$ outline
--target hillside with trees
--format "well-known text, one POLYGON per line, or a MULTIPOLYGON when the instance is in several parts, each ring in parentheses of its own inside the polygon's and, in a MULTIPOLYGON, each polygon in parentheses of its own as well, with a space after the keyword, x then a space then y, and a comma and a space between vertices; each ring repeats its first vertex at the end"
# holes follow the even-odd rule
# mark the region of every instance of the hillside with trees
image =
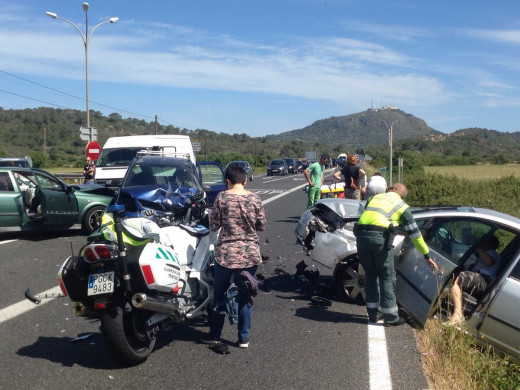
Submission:
MULTIPOLYGON (((171 126, 164 126, 134 118, 123 118, 117 112, 104 117, 100 112, 90 111, 91 126, 98 128, 98 141, 102 146, 107 138, 115 136, 157 134, 184 134, 201 144, 197 159, 218 161, 223 164, 232 160, 245 159, 257 166, 265 166, 270 159, 281 157, 304 157, 306 151, 314 151, 318 154, 325 152, 333 157, 341 153, 354 153, 367 154, 386 162, 388 154, 388 129, 393 126, 393 149, 395 157, 400 154, 411 155, 423 165, 460 165, 484 162, 506 163, 520 160, 520 133, 509 133, 477 128, 459 130, 450 134, 445 134, 431 128, 422 120, 397 109, 372 109, 359 113, 320 120, 305 128, 263 137, 251 137, 246 134, 231 134, 203 129, 190 130, 171 126)), ((0 157, 22 157, 29 154, 37 167, 82 167, 86 143, 79 138, 79 128, 85 126, 85 113, 78 110, 46 108, 7 110, 0 108, 0 157)))

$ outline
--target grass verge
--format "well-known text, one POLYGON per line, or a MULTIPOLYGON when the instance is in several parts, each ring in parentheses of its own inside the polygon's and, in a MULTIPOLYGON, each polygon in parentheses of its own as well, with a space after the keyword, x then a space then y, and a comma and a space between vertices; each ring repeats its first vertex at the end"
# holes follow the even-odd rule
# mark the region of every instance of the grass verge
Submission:
POLYGON ((483 350, 476 346, 474 338, 455 327, 442 325, 439 319, 433 318, 428 320, 424 329, 417 332, 418 342, 418 347, 422 354, 423 368, 432 389, 439 390, 463 390, 467 389, 484 390, 494 389, 499 390, 520 390, 520 366, 511 363, 506 359, 492 353, 490 349, 483 350))

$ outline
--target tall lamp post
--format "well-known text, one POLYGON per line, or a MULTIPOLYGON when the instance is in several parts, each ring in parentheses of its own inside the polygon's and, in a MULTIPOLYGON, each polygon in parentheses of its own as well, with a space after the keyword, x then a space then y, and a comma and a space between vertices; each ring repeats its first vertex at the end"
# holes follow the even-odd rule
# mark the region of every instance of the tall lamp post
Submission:
POLYGON ((50 12, 45 12, 50 18, 62 20, 68 23, 74 27, 80 34, 84 44, 85 50, 85 62, 86 84, 86 117, 87 121, 86 125, 90 130, 89 105, 89 98, 88 75, 88 45, 93 32, 100 26, 107 23, 115 23, 120 19, 117 17, 113 17, 105 21, 100 23, 93 28, 89 34, 88 27, 88 11, 89 5, 86 1, 82 5, 83 9, 85 12, 85 33, 84 35, 77 25, 66 19, 58 16, 56 13, 50 12))

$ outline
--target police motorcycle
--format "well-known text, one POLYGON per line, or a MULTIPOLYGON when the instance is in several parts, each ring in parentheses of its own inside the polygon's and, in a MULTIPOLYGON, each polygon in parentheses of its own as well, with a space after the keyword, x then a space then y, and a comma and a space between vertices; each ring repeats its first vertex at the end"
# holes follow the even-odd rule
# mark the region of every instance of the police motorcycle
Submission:
MULTIPOLYGON (((147 196, 147 208, 136 217, 125 215, 124 205, 115 204, 108 207, 102 221, 101 228, 89 236, 87 244, 81 248, 78 255, 71 256, 64 261, 58 272, 58 282, 64 296, 68 296, 73 302, 73 313, 77 316, 98 318, 101 322, 101 331, 106 347, 118 361, 129 366, 139 364, 146 360, 154 347, 159 330, 167 330, 177 323, 195 318, 210 311, 213 289, 213 271, 211 266, 216 233, 208 230, 208 211, 201 196, 170 194, 160 189, 147 196), (182 202, 178 202, 180 196, 184 196, 182 202)), ((44 297, 33 296, 27 288, 26 297, 37 304, 44 297)))

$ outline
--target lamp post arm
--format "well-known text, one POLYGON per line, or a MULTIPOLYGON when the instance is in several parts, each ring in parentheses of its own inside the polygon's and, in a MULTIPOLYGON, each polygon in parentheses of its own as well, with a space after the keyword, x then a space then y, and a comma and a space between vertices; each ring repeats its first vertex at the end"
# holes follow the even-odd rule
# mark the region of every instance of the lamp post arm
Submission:
POLYGON ((103 22, 102 22, 97 25, 91 29, 90 33, 89 33, 87 38, 86 39, 87 44, 89 42, 92 35, 95 30, 100 26, 107 23, 112 23, 108 20, 103 22))
POLYGON ((78 32, 80 35, 83 41, 84 45, 87 45, 87 39, 85 36, 77 26, 72 22, 64 18, 57 16, 56 15, 56 19, 58 19, 66 22, 73 26, 78 32))

